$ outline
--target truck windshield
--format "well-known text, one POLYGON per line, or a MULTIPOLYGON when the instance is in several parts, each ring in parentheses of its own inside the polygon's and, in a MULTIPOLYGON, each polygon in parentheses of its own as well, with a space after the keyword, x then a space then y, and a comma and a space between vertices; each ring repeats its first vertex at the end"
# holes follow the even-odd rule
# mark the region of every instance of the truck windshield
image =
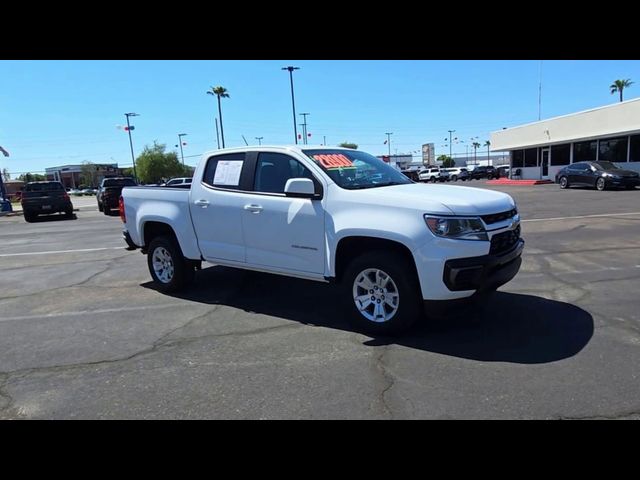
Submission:
POLYGON ((104 181, 104 187, 119 187, 132 186, 136 186, 135 180, 131 179, 108 179, 104 181))
POLYGON ((304 150, 305 154, 323 169, 332 180, 340 187, 346 189, 361 189, 381 187, 393 185, 409 184, 413 182, 400 172, 378 158, 367 153, 355 150, 337 150, 319 149, 317 150, 304 150))

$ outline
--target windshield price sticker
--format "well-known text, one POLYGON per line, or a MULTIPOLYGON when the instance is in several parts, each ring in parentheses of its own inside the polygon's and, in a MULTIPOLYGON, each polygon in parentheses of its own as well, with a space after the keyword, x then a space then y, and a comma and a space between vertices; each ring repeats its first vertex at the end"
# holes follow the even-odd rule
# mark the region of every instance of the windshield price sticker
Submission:
POLYGON ((328 170, 335 169, 344 168, 348 168, 352 169, 356 168, 351 160, 342 154, 318 154, 313 156, 314 160, 315 160, 328 170))

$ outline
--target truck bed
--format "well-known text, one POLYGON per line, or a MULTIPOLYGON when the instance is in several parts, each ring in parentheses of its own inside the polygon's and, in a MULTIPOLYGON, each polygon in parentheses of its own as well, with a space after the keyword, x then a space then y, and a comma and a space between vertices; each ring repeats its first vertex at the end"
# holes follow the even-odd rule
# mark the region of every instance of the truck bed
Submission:
POLYGON ((158 222, 168 224, 173 230, 183 251, 185 257, 196 260, 200 258, 200 252, 198 248, 196 236, 191 220, 189 203, 190 199, 190 189, 182 187, 126 187, 121 191, 124 202, 126 221, 126 228, 133 243, 140 247, 145 247, 144 232, 151 222, 158 222))

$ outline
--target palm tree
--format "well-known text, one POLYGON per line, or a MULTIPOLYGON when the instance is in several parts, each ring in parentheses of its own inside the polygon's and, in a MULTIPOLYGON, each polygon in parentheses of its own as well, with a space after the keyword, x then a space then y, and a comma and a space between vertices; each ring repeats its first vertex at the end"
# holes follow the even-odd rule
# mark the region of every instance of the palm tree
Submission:
POLYGON ((628 87, 632 85, 634 82, 633 82, 629 79, 621 80, 619 79, 614 81, 614 82, 611 86, 610 84, 611 94, 613 94, 619 91, 620 101, 621 103, 623 100, 623 90, 628 87))
POLYGON ((229 98, 230 96, 226 88, 221 86, 214 87, 212 86, 210 90, 205 93, 217 96, 218 106, 220 121, 220 126, 222 141, 222 147, 225 148, 224 135, 222 116, 221 107, 221 98, 229 98))
POLYGON ((490 162, 490 148, 489 150, 490 145, 491 145, 489 140, 487 140, 486 142, 485 140, 484 146, 488 147, 487 148, 487 156, 488 166, 490 162))
POLYGON ((480 148, 481 146, 481 144, 477 142, 473 142, 472 147, 473 145, 474 151, 474 163, 477 164, 477 159, 476 152, 477 148, 480 148))

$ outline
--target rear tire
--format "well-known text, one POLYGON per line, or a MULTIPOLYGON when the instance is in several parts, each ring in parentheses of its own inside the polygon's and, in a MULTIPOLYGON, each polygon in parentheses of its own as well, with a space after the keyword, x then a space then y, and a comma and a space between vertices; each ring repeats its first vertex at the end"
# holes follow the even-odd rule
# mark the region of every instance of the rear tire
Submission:
POLYGON ((192 280, 195 272, 193 264, 184 257, 177 242, 171 237, 167 236, 160 236, 153 239, 149 246, 147 257, 148 267, 152 278, 158 290, 166 293, 179 291, 188 283, 192 280))
POLYGON ((435 176, 432 176, 430 180, 431 180, 432 183, 436 183, 437 179, 435 176))
POLYGON ((111 216, 111 209, 107 206, 103 206, 103 208, 102 210, 105 216, 111 216))
POLYGON ((65 211, 65 215, 67 219, 72 219, 73 217, 73 210, 74 209, 70 208, 65 211))
POLYGON ((422 302, 418 281, 414 265, 401 253, 376 250, 364 253, 352 260, 347 267, 341 282, 342 295, 348 312, 350 322, 356 330, 376 335, 393 335, 403 332, 412 326, 418 318, 423 317, 422 302))
POLYGON ((457 175, 453 175, 451 178, 451 181, 457 182, 458 178, 457 175))
POLYGON ((103 207, 101 203, 99 201, 98 204, 98 208, 99 212, 103 212, 103 207))
POLYGON ((37 216, 37 214, 30 213, 26 212, 23 212, 23 214, 24 218, 27 223, 32 223, 35 219, 37 216))
POLYGON ((568 179, 566 176, 562 176, 559 181, 560 187, 561 189, 565 189, 569 187, 569 184, 568 179))

